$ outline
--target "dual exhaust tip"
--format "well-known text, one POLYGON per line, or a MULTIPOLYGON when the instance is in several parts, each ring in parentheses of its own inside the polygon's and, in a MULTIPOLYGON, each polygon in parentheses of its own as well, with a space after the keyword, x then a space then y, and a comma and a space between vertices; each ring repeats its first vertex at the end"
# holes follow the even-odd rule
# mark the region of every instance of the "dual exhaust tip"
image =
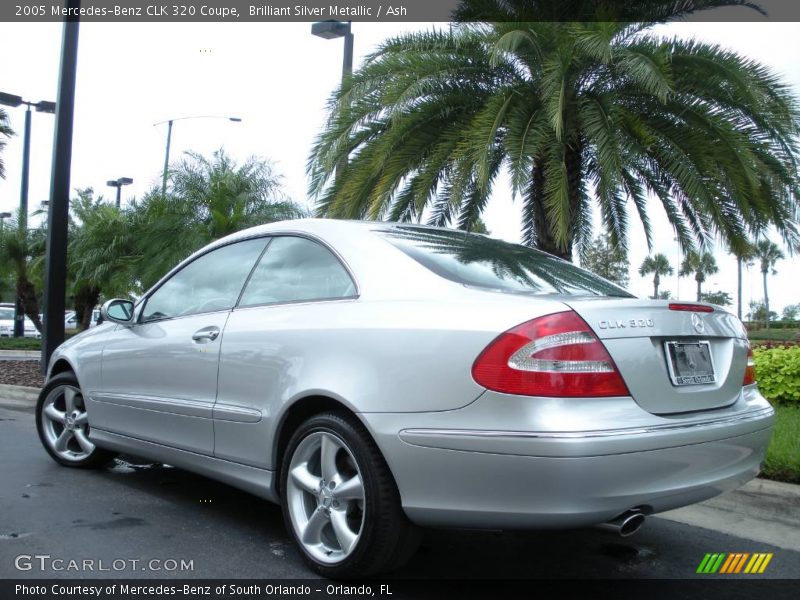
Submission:
POLYGON ((638 531, 645 522, 646 516, 641 512, 637 510, 631 510, 626 512, 614 519, 605 523, 598 525, 599 528, 616 533, 621 537, 627 537, 632 535, 638 531))

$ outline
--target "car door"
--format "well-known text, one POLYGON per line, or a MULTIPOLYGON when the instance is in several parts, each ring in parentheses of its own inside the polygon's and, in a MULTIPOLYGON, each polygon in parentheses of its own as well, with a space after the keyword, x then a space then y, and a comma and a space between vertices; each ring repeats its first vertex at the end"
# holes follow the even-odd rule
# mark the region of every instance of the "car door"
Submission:
POLYGON ((313 356, 314 339, 322 323, 335 321, 338 310, 357 297, 356 287, 348 271, 330 249, 321 243, 304 237, 284 235, 274 237, 248 281, 237 306, 230 314, 225 330, 220 359, 218 395, 214 410, 215 456, 245 464, 270 469, 273 424, 270 420, 286 397, 303 384, 304 361, 313 356))
POLYGON ((129 326, 118 325, 103 350, 101 389, 90 393, 94 402, 92 416, 93 427, 202 454, 213 454, 213 434, 212 411, 217 389, 217 369, 222 334, 230 311, 236 303, 245 282, 266 244, 266 239, 258 238, 234 243, 212 250, 183 266, 149 295, 137 308, 135 325, 129 326))

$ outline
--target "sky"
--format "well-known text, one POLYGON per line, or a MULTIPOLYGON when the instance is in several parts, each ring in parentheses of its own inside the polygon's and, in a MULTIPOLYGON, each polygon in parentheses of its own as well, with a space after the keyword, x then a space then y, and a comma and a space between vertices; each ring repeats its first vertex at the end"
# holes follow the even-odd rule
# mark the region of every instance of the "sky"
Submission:
MULTIPOLYGON (((72 189, 89 187, 111 199, 116 191, 106 186, 106 180, 131 176, 135 183, 123 189, 123 205, 129 197, 139 197, 159 182, 164 160, 167 128, 161 121, 201 115, 242 118, 240 124, 226 119, 188 119, 174 123, 171 160, 190 150, 206 155, 221 147, 240 162, 253 155, 269 159, 283 176, 284 191, 294 200, 308 207, 305 167, 310 147, 326 119, 325 103, 341 78, 342 40, 326 40, 310 35, 311 23, 83 23, 80 32, 71 180, 72 189)), ((56 100, 62 27, 57 23, 0 23, 0 91, 20 95, 30 101, 56 100)), ((766 64, 782 76, 800 96, 800 23, 676 23, 658 27, 655 32, 668 36, 692 37, 726 47, 766 64)), ((32 212, 49 196, 54 116, 35 112, 32 121, 32 142, 29 204, 32 212)), ((520 201, 512 199, 507 178, 500 177, 483 218, 493 236, 513 241, 520 240, 520 201)), ((17 210, 19 199, 24 109, 9 107, 10 123, 18 135, 9 140, 4 153, 7 175, 0 183, 0 212, 17 210)), ((448 24, 403 23, 354 23, 356 69, 366 55, 389 36, 448 24)), ((771 308, 780 312, 785 305, 800 303, 800 289, 794 282, 800 261, 795 255, 779 262, 769 284, 771 308)), ((641 226, 632 211, 630 231, 631 292, 644 297, 652 293, 652 278, 638 276, 638 267, 649 252, 641 226)), ((681 255, 661 205, 651 201, 654 234, 653 251, 667 254, 677 271, 681 255)), ((736 260, 719 247, 715 253, 721 271, 706 282, 705 291, 724 291, 736 298, 736 260)), ((745 314, 749 301, 763 299, 761 273, 757 266, 745 271, 743 283, 745 314)), ((682 299, 695 299, 693 278, 664 277, 661 288, 682 299)))

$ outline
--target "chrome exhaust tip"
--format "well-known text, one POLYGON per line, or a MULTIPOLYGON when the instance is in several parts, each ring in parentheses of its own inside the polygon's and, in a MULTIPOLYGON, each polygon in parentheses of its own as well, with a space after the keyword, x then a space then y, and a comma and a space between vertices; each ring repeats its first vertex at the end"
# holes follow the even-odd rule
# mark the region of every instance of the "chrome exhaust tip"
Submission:
POLYGON ((617 533, 621 537, 627 537, 632 535, 638 531, 647 519, 643 513, 636 511, 629 511, 614 519, 597 527, 617 533))

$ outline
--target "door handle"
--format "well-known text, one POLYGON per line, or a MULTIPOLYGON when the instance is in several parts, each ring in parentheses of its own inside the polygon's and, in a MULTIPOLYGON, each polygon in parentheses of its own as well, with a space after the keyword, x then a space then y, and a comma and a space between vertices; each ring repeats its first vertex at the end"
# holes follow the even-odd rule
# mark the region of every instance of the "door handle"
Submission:
POLYGON ((213 327, 207 327, 199 330, 192 335, 192 340, 197 342, 202 341, 213 341, 219 336, 220 330, 218 327, 211 326, 213 327))

